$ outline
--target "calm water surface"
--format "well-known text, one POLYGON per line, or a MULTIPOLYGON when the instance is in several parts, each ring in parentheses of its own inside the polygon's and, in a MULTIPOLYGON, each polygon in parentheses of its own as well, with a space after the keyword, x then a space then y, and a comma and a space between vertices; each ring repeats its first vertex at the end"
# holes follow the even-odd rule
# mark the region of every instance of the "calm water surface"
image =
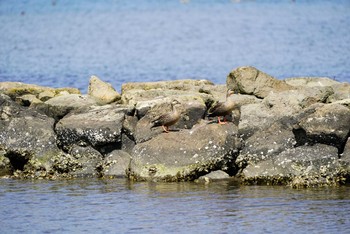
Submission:
MULTIPOLYGON (((297 76, 327 76, 337 80, 350 82, 350 1, 241 1, 219 1, 193 0, 186 4, 174 0, 162 1, 122 0, 82 1, 55 0, 51 1, 31 0, 0 0, 0 81, 17 81, 55 87, 72 86, 86 93, 89 78, 93 74, 110 83, 118 90, 123 82, 170 80, 192 77, 208 79, 216 83, 224 83, 230 70, 242 65, 252 65, 278 78, 297 76)), ((242 187, 230 182, 223 182, 207 185, 191 183, 133 183, 122 180, 97 180, 93 179, 64 181, 23 181, 0 179, 0 233, 207 233, 347 233, 350 228, 350 187, 296 190, 283 187, 242 187)))
POLYGON ((95 75, 110 83, 119 91, 122 83, 126 82, 168 80, 187 78, 204 78, 220 84, 225 83, 227 74, 233 69, 239 66, 251 65, 278 78, 297 76, 327 76, 337 80, 350 82, 350 0, 319 1, 313 0, 268 0, 264 1, 242 0, 238 3, 234 0, 192 0, 188 1, 170 0, 165 1, 123 0, 104 0, 100 1, 86 0, 53 0, 49 1, 35 0, 0 0, 0 81, 17 81, 55 87, 69 86, 78 88, 84 93, 87 89, 90 76, 95 75))
POLYGON ((228 181, 210 184, 182 183, 133 183, 123 179, 110 180, 82 179, 63 181, 23 181, 0 179, 0 218, 1 233, 139 233, 283 233, 348 233, 350 226, 350 187, 311 189, 304 189, 300 190, 283 187, 251 186, 240 186, 233 182, 228 181))

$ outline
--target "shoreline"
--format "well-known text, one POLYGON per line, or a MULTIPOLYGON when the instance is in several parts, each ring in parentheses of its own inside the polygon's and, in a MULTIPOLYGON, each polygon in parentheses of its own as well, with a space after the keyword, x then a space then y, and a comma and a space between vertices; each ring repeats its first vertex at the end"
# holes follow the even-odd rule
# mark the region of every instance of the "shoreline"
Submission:
POLYGON ((138 181, 194 181, 211 182, 224 179, 237 179, 243 184, 287 185, 293 187, 336 186, 350 183, 350 84, 345 82, 341 83, 325 77, 312 78, 306 77, 279 80, 253 67, 239 67, 230 72, 227 77, 226 85, 217 85, 207 80, 184 80, 130 83, 122 84, 121 95, 109 84, 94 76, 90 78, 88 93, 83 95, 77 88, 52 88, 13 82, 0 82, 0 129, 0 175, 11 178, 50 179, 83 177, 99 177, 104 178, 123 177, 138 181), (236 92, 230 98, 235 104, 232 113, 227 116, 229 123, 222 125, 217 123, 215 118, 210 119, 206 117, 208 110, 219 101, 224 102, 227 88, 236 92), (170 103, 174 98, 179 102, 180 119, 172 126, 170 133, 164 133, 162 127, 151 128, 150 123, 155 117, 171 110, 170 103))

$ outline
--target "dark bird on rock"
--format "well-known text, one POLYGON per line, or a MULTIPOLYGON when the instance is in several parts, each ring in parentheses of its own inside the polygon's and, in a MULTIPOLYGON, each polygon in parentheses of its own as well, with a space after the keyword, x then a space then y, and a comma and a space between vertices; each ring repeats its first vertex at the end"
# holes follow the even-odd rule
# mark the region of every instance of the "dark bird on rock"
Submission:
POLYGON ((219 102, 208 110, 208 117, 217 117, 218 119, 218 123, 221 124, 226 124, 226 115, 232 114, 231 113, 234 108, 235 104, 233 100, 228 97, 233 94, 235 92, 229 89, 227 91, 226 97, 226 101, 224 102, 219 102), (222 117, 224 117, 224 122, 223 122, 219 119, 222 117))
POLYGON ((151 127, 151 128, 159 126, 162 126, 163 130, 168 133, 169 131, 169 126, 174 125, 180 118, 180 113, 176 108, 176 106, 180 105, 181 103, 176 100, 171 101, 171 105, 172 111, 164 114, 151 121, 152 126, 151 127))

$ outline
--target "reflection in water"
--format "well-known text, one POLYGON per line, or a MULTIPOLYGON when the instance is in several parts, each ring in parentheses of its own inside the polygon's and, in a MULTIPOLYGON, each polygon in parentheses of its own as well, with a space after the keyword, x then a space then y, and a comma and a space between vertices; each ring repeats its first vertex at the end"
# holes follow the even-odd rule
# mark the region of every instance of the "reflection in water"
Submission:
POLYGON ((154 232, 158 233, 169 232, 187 232, 230 233, 234 232, 243 233, 278 232, 282 230, 288 233, 303 232, 317 233, 322 232, 345 232, 350 223, 348 216, 350 209, 350 188, 348 187, 297 190, 284 187, 250 186, 241 186, 233 181, 225 181, 207 184, 195 183, 137 183, 122 179, 109 180, 85 179, 54 181, 22 181, 3 179, 0 183, 2 230, 17 232, 116 232, 120 233, 131 232, 154 232))

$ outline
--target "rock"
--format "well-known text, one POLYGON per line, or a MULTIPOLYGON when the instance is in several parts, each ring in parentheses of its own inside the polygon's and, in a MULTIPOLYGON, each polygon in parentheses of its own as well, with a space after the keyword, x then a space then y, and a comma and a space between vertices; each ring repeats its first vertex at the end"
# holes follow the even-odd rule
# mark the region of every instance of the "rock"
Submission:
POLYGON ((240 137, 241 136, 246 139, 253 135, 258 130, 267 128, 273 124, 273 123, 278 121, 279 119, 283 117, 283 112, 277 112, 277 116, 276 113, 271 111, 267 105, 263 103, 257 103, 255 104, 250 104, 242 106, 241 108, 239 125, 238 125, 240 137))
POLYGON ((179 132, 173 132, 161 134, 145 142, 137 144, 134 148, 132 155, 132 159, 129 170, 128 177, 135 180, 156 180, 173 181, 192 180, 198 178, 202 175, 214 170, 227 170, 228 165, 233 163, 240 144, 237 134, 237 128, 232 124, 221 125, 201 123, 190 130, 183 130, 179 132))
POLYGON ((339 83, 341 84, 336 84, 332 86, 333 92, 333 94, 329 96, 329 97, 327 100, 328 103, 330 103, 342 100, 349 99, 350 99, 350 84, 348 83, 339 83))
POLYGON ((104 82, 101 80, 96 76, 91 76, 88 89, 88 95, 89 95, 95 99, 99 104, 109 104, 116 101, 120 100, 121 97, 119 93, 113 88, 111 84, 104 82))
POLYGON ((82 146, 88 146, 99 147, 110 144, 118 145, 121 141, 122 125, 127 108, 122 106, 106 105, 101 107, 95 106, 68 114, 57 123, 55 129, 58 140, 58 145, 66 149, 69 149, 71 145, 76 144, 82 146))
POLYGON ((147 82, 133 83, 127 83, 122 85, 122 103, 134 106, 138 105, 139 102, 158 100, 172 96, 183 96, 181 95, 200 96, 206 104, 211 102, 215 99, 224 98, 226 93, 226 85, 215 85, 209 81, 205 80, 177 80, 175 81, 147 82))
POLYGON ((128 135, 123 133, 122 136, 121 149, 126 152, 130 154, 131 154, 134 147, 136 143, 135 142, 133 138, 131 140, 128 135))
POLYGON ((350 137, 348 137, 347 141, 344 147, 344 150, 341 157, 342 160, 347 161, 350 163, 350 137))
POLYGON ((88 96, 84 95, 74 94, 70 94, 66 95, 63 95, 54 97, 43 103, 39 103, 31 106, 41 111, 47 115, 58 120, 60 119, 71 111, 86 107, 97 105, 96 101, 92 98, 88 96))
POLYGON ((278 92, 295 89, 295 87, 289 85, 284 81, 278 80, 273 77, 266 74, 253 67, 239 67, 228 74, 226 83, 228 88, 236 91, 240 93, 245 94, 253 95, 259 98, 264 98, 271 92, 278 92))
POLYGON ((259 130, 246 140, 242 149, 239 156, 237 157, 236 162, 238 168, 245 168, 248 164, 255 163, 269 159, 274 157, 282 152, 292 148, 296 145, 296 141, 290 125, 293 123, 288 124, 287 121, 281 121, 274 123, 269 127, 265 129, 259 130))
POLYGON ((256 131, 260 129, 264 129, 268 127, 273 123, 283 118, 293 118, 301 113, 306 111, 306 108, 320 102, 324 102, 331 93, 331 89, 328 87, 322 87, 320 88, 309 88, 302 90, 293 90, 283 91, 276 93, 272 92, 263 99, 261 103, 254 103, 241 106, 240 112, 239 131, 240 133, 245 139, 250 136, 256 131))
POLYGON ((38 99, 35 95, 30 94, 26 94, 15 98, 15 101, 20 105, 24 106, 28 106, 32 105, 32 102, 35 106, 35 104, 39 104, 43 102, 42 101, 38 99))
POLYGON ((204 88, 207 86, 213 86, 215 85, 211 82, 207 80, 202 80, 187 79, 183 80, 166 81, 152 82, 139 82, 131 83, 133 82, 123 84, 122 87, 122 93, 123 95, 127 92, 131 90, 151 90, 155 89, 164 90, 172 90, 191 91, 195 91, 193 90, 199 91, 199 90, 204 88))
POLYGON ((339 104, 322 104, 316 106, 314 113, 305 116, 299 120, 298 124, 294 127, 294 131, 297 135, 297 140, 299 145, 302 145, 306 143, 321 143, 336 146, 340 152, 348 137, 350 132, 350 109, 339 104))
POLYGON ((242 178, 242 184, 282 184, 294 187, 333 186, 350 183, 350 157, 349 153, 350 119, 350 92, 348 83, 341 83, 325 78, 305 78, 278 80, 252 67, 240 67, 231 72, 227 78, 227 85, 215 85, 205 80, 183 80, 141 83, 129 83, 124 85, 121 100, 125 105, 118 105, 113 98, 107 98, 103 95, 108 91, 101 91, 100 85, 115 94, 111 86, 95 77, 91 78, 89 95, 73 94, 71 89, 55 89, 18 83, 0 82, 0 176, 20 178, 68 178, 84 176, 103 177, 127 177, 132 180, 167 181, 210 181, 227 178, 242 178), (205 117, 209 107, 218 101, 225 101, 227 88, 233 89, 241 93, 230 96, 235 104, 231 120, 225 125, 220 125, 205 117), (174 99, 182 103, 180 120, 170 128, 170 133, 164 133, 161 127, 150 128, 150 122, 156 117, 170 109, 170 103, 174 99))
POLYGON ((295 86, 304 87, 302 88, 309 87, 319 87, 332 86, 340 83, 328 77, 294 77, 292 78, 286 78, 285 81, 288 85, 295 86))
POLYGON ((309 187, 327 185, 337 185, 341 179, 338 176, 341 169, 338 158, 337 149, 331 146, 317 144, 313 146, 303 146, 286 150, 274 158, 248 165, 242 172, 242 179, 244 183, 273 184, 279 184, 290 185, 294 187, 309 187))
POLYGON ((101 166, 101 172, 102 177, 107 177, 111 178, 120 177, 125 178, 126 176, 126 172, 129 167, 131 159, 131 155, 126 152, 122 150, 115 150, 113 151, 107 155, 102 165, 101 166))
POLYGON ((38 99, 39 94, 43 92, 48 92, 46 91, 54 92, 56 96, 57 95, 62 92, 66 92, 70 94, 80 94, 79 90, 75 88, 59 88, 55 89, 53 88, 35 85, 30 84, 26 84, 19 82, 0 82, 0 91, 9 96, 10 96, 14 101, 16 97, 21 96, 26 94, 30 94, 35 95, 38 99))
POLYGON ((73 145, 70 150, 69 153, 75 160, 78 166, 79 167, 67 168, 72 176, 79 177, 96 177, 98 173, 97 168, 99 164, 103 161, 103 155, 98 151, 89 146, 85 147, 77 146, 78 145, 73 145))
POLYGON ((265 104, 271 108, 275 108, 283 109, 285 115, 292 115, 313 104, 318 103, 325 103, 327 99, 333 92, 332 88, 328 87, 313 87, 297 90, 292 90, 284 91, 277 93, 270 93, 264 100, 265 104))
POLYGON ((46 90, 42 92, 38 95, 38 99, 43 102, 47 101, 55 96, 55 92, 51 90, 46 90))
POLYGON ((56 136, 53 129, 55 121, 51 118, 38 112, 34 109, 29 109, 18 105, 9 98, 4 95, 0 95, 0 148, 6 153, 2 154, 9 159, 13 170, 25 171, 29 173, 38 170, 50 171, 52 165, 51 158, 60 152, 56 145, 56 136))
POLYGON ((9 176, 12 174, 13 169, 10 162, 9 158, 5 157, 5 151, 0 149, 0 177, 9 176))
POLYGON ((214 181, 219 180, 229 179, 231 177, 226 172, 219 170, 215 171, 213 171, 205 175, 198 178, 198 181, 201 182, 201 181, 206 183, 214 181))

